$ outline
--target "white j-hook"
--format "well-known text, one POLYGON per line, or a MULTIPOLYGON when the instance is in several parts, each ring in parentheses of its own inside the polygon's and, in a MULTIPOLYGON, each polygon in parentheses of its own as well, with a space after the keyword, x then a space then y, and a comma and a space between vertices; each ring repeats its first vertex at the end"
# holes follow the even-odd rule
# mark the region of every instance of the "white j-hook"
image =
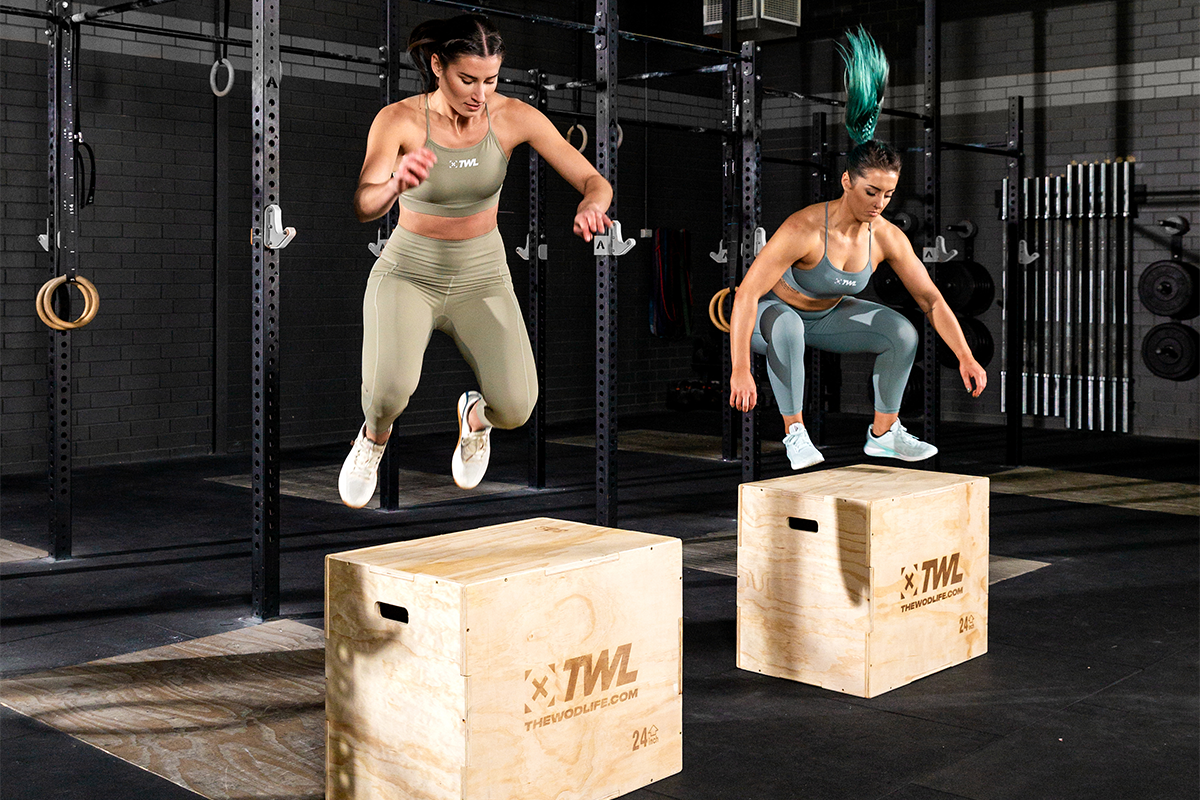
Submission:
POLYGON ((371 253, 378 259, 381 255, 384 247, 388 239, 382 235, 382 228, 377 228, 377 234, 376 241, 367 245, 371 253))
POLYGON ((1040 253, 1031 253, 1028 249, 1027 241, 1023 239, 1018 242, 1018 262, 1023 265, 1030 264, 1040 257, 1040 253))
POLYGON ((756 257, 766 245, 767 238, 765 229, 762 227, 756 227, 754 231, 753 242, 753 256, 756 257))
POLYGON ((728 263, 728 256, 726 244, 724 239, 720 239, 718 251, 709 253, 710 258, 715 262, 719 264, 724 264, 728 263))
POLYGON ((593 237, 593 255, 602 255, 622 256, 636 245, 636 240, 632 238, 624 240, 622 236, 621 223, 614 219, 608 231, 593 237))
POLYGON ((949 261, 955 257, 959 251, 957 250, 947 251, 944 236, 936 236, 934 247, 924 247, 922 261, 925 263, 941 263, 949 261))
MULTIPOLYGON (((519 246, 515 248, 517 255, 525 261, 529 261, 530 250, 529 245, 531 236, 527 233, 524 246, 519 246)), ((538 246, 537 255, 539 260, 544 261, 548 259, 548 245, 544 243, 538 246)))
POLYGON ((266 223, 265 228, 265 245, 267 249, 278 250, 285 248, 297 234, 295 228, 282 226, 282 215, 281 208, 276 204, 271 204, 265 208, 266 223))

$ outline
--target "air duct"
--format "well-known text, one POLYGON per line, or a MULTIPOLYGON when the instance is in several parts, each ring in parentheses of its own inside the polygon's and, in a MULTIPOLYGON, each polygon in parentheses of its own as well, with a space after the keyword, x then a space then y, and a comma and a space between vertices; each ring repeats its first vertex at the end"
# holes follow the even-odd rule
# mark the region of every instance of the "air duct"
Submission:
MULTIPOLYGON (((761 40, 784 38, 794 36, 801 20, 801 0, 736 0, 737 28, 742 39, 761 40)), ((721 0, 703 0, 704 33, 710 35, 721 35, 723 25, 721 0)))

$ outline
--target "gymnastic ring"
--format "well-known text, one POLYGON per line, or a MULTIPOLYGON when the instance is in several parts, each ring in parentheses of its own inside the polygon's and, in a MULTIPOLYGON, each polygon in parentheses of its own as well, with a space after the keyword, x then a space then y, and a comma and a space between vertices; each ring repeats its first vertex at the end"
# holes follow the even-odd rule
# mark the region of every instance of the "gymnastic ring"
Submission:
POLYGON ((723 312, 723 305, 725 298, 730 294, 730 290, 727 286, 714 294, 709 303, 708 310, 710 320, 717 329, 725 333, 730 333, 730 325, 723 312))
POLYGON ((570 143, 571 135, 577 130, 582 134, 582 142, 578 145, 577 150, 582 153, 588 143, 588 134, 586 129, 582 126, 578 124, 573 124, 567 131, 566 138, 569 144, 570 143))
POLYGON ((42 286, 38 293, 35 305, 39 318, 50 328, 62 331, 83 327, 92 321, 98 312, 99 296, 95 286, 85 278, 78 276, 74 279, 84 297, 85 303, 83 312, 75 322, 69 322, 62 320, 54 313, 51 302, 54 292, 68 281, 67 276, 58 276, 42 286))
POLYGON ((623 142, 623 130, 618 122, 616 125, 617 129, 617 137, 616 148, 619 149, 623 142))
POLYGON ((55 330, 64 331, 83 327, 95 319, 99 306, 99 295, 93 283, 81 276, 76 276, 71 282, 76 284, 84 298, 84 310, 78 319, 73 322, 68 322, 61 319, 54 312, 51 303, 54 292, 61 286, 69 282, 67 276, 58 276, 43 284, 38 293, 35 305, 39 318, 49 327, 55 330))
POLYGON ((214 61, 210 69, 210 73, 209 77, 210 87, 214 95, 218 97, 224 97, 231 91, 234 81, 234 69, 230 61, 226 58, 221 58, 214 61), (218 88, 216 81, 219 67, 223 65, 227 71, 227 80, 226 85, 222 88, 218 88))

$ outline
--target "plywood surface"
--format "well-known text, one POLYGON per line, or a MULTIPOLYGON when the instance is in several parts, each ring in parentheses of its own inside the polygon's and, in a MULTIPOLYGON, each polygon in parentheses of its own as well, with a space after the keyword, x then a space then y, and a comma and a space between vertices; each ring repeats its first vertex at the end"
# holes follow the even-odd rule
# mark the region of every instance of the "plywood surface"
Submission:
POLYGON ((622 551, 679 542, 669 537, 546 518, 536 518, 455 533, 349 551, 332 556, 339 559, 397 573, 421 574, 466 584, 489 581, 523 572, 574 568, 586 561, 619 560, 622 551))
POLYGON ((329 719, 327 796, 332 800, 370 800, 389 796, 445 800, 594 800, 621 795, 680 770, 682 760, 681 640, 682 630, 681 544, 679 539, 543 518, 331 555, 326 559, 329 719))
POLYGON ((988 479, 870 464, 742 484, 739 501, 738 556, 738 667, 869 698, 987 651, 988 479))
POLYGON ((871 463, 800 473, 749 484, 767 491, 777 491, 814 497, 828 497, 863 503, 871 503, 889 499, 938 492, 974 479, 973 476, 894 467, 871 463))
POLYGON ((43 722, 212 800, 285 797, 296 800, 317 800, 324 796, 324 650, 321 630, 284 620, 75 666, 21 676, 0 682, 0 703, 43 722))
POLYGON ((5 540, 0 539, 0 563, 6 563, 41 559, 49 556, 47 551, 5 540))

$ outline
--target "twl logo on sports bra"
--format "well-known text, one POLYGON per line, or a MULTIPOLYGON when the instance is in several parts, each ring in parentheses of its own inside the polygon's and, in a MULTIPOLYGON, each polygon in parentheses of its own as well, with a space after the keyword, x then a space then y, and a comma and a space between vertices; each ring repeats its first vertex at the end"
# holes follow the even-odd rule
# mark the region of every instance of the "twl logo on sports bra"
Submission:
POLYGON ((472 158, 470 159, 463 159, 450 161, 448 166, 452 169, 478 166, 478 158, 472 158))

